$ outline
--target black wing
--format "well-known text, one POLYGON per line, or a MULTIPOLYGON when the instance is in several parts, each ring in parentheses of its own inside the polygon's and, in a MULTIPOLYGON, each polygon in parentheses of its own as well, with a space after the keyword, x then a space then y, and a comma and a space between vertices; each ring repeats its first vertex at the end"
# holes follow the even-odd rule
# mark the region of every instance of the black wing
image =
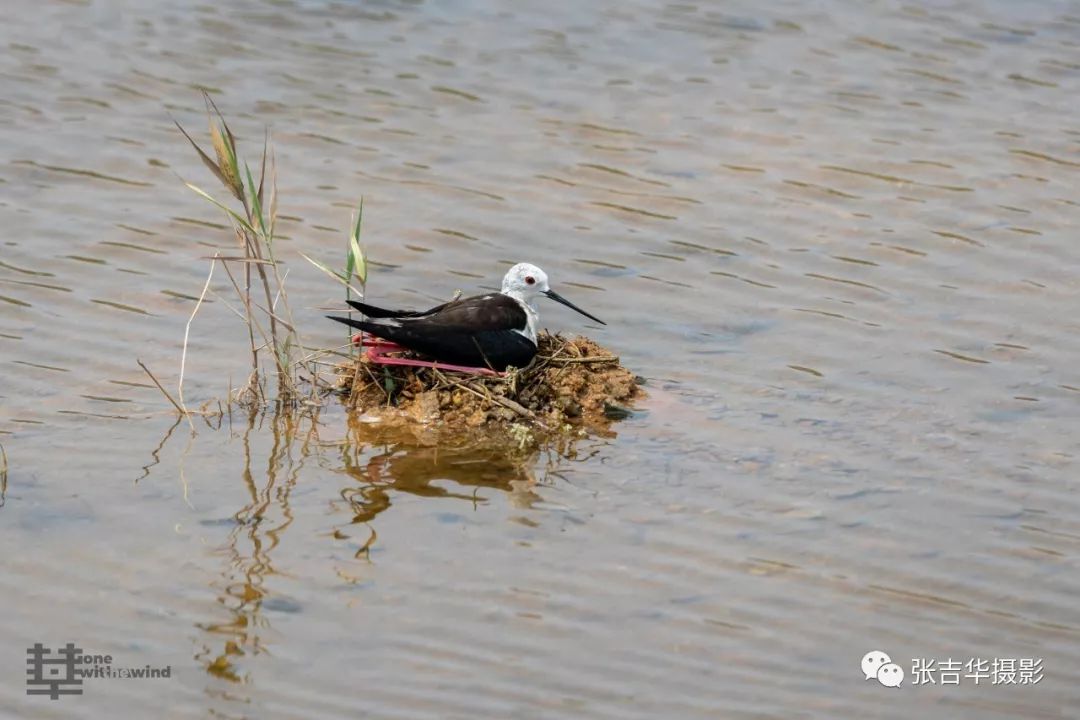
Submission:
POLYGON ((397 310, 386 309, 353 300, 348 300, 347 304, 368 317, 375 318, 395 318, 420 317, 437 312, 452 303, 445 303, 423 311, 397 310))
POLYGON ((499 293, 466 298, 444 304, 422 314, 401 317, 402 325, 418 329, 429 328, 433 331, 437 330, 443 333, 458 332, 473 334, 484 331, 522 330, 526 328, 528 319, 525 311, 515 299, 499 293))
POLYGON ((501 294, 472 297, 449 303, 421 316, 398 316, 377 323, 330 316, 334 320, 368 332, 443 362, 478 367, 492 366, 499 371, 509 366, 524 367, 536 354, 536 345, 518 331, 526 328, 528 319, 525 311, 516 300, 501 294))

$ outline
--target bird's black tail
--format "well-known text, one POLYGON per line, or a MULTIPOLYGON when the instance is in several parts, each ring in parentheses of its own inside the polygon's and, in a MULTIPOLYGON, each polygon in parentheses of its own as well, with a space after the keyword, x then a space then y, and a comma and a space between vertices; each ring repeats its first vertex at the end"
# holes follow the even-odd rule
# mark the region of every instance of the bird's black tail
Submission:
POLYGON ((381 308, 364 303, 350 300, 347 302, 350 306, 371 318, 417 318, 433 314, 459 301, 455 299, 426 310, 393 310, 381 308))
POLYGON ((385 308, 379 308, 374 305, 370 305, 365 302, 358 302, 355 300, 347 300, 354 310, 358 310, 369 317, 418 317, 421 315, 427 315, 443 307, 443 304, 429 310, 388 310, 385 308))
POLYGON ((327 318, 341 323, 353 328, 361 330, 375 336, 388 340, 394 340, 395 331, 399 329, 397 325, 391 325, 343 317, 327 315, 327 318))
MULTIPOLYGON (((358 302, 355 300, 346 300, 354 310, 358 310, 369 317, 398 317, 405 313, 400 310, 388 310, 385 308, 377 308, 376 305, 370 305, 365 302, 358 302)), ((341 320, 335 316, 334 320, 341 320)))

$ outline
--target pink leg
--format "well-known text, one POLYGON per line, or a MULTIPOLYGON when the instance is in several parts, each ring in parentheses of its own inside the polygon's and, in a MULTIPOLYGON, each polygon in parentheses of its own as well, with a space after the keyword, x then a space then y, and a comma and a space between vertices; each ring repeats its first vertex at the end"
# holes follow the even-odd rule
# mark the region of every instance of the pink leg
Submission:
MULTIPOLYGON (((366 343, 365 356, 372 362, 379 364, 430 368, 472 374, 500 377, 502 374, 485 367, 474 367, 394 357, 388 357, 387 353, 403 351, 407 349, 392 342, 368 336, 362 339, 366 343)), ((353 338, 353 343, 358 343, 361 339, 361 333, 353 338)))
POLYGON ((499 377, 503 374, 495 372, 488 368, 464 366, 435 362, 384 356, 380 353, 374 355, 369 352, 367 356, 371 362, 387 365, 391 365, 432 368, 441 370, 499 377))

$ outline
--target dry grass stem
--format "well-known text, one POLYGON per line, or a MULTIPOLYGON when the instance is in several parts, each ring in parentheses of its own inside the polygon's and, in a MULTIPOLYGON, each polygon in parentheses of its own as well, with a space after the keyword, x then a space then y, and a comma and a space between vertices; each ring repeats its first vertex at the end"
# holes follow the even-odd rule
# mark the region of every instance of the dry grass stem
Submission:
POLYGON ((167 399, 183 417, 187 418, 192 431, 195 432, 195 428, 190 416, 190 413, 173 398, 144 363, 139 358, 135 361, 144 371, 167 399))
POLYGON ((186 365, 187 354, 191 325, 197 314, 205 298, 210 286, 217 260, 211 258, 210 268, 203 288, 200 294, 193 310, 185 326, 184 338, 183 343, 178 384, 178 395, 180 408, 184 409, 183 387, 186 365))

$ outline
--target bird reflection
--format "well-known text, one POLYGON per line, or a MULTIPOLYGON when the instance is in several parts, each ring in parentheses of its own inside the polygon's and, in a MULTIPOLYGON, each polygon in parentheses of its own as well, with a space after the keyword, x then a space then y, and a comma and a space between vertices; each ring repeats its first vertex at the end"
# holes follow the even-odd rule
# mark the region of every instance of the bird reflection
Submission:
POLYGON ((342 489, 342 496, 352 507, 354 514, 352 523, 368 523, 392 505, 394 493, 399 492, 422 497, 455 498, 482 504, 486 499, 476 491, 468 492, 458 488, 489 488, 508 492, 514 506, 526 508, 541 498, 532 490, 538 484, 533 471, 539 451, 524 452, 514 447, 481 443, 453 447, 441 446, 418 446, 405 441, 386 446, 379 454, 365 456, 361 451, 345 459, 345 472, 357 481, 357 486, 342 489))

